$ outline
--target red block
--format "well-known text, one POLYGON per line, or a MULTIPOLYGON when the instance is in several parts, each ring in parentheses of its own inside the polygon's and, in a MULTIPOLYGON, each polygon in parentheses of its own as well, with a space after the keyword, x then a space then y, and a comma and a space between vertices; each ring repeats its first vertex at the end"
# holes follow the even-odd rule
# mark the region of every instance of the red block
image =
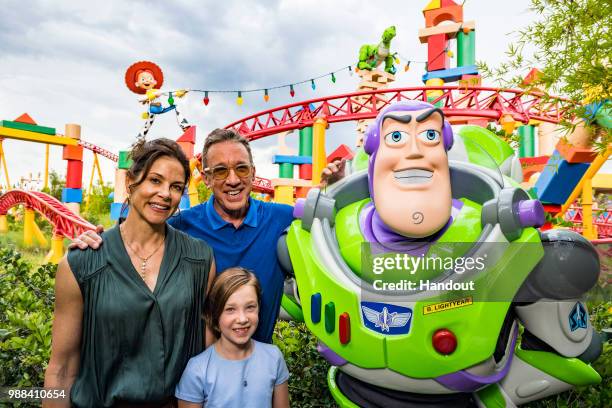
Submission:
POLYGON ((69 160, 82 161, 83 159, 83 147, 81 146, 75 146, 67 145, 63 147, 63 152, 62 159, 65 160, 69 160))
POLYGON ((452 21, 456 23, 463 23, 463 8, 457 4, 453 6, 442 7, 438 9, 428 10, 423 12, 426 22, 426 28, 437 26, 440 22, 447 21, 452 21))
POLYGON ((331 163, 335 160, 339 160, 344 159, 350 160, 354 157, 354 153, 352 151, 347 145, 343 144, 341 144, 338 148, 327 157, 327 163, 331 163))
POLYGON ((177 143, 185 154, 188 160, 190 160, 194 155, 194 144, 190 142, 183 142, 179 141, 177 143))
POLYGON ((196 139, 196 126, 190 126, 176 141, 179 142, 186 142, 195 143, 196 139))
POLYGON ((305 180, 312 180, 312 164, 303 164, 299 165, 299 178, 305 180))
POLYGON ((82 178, 83 162, 76 160, 68 160, 66 180, 66 188, 75 188, 80 189, 82 186, 82 178))
POLYGON ((339 329, 339 337, 341 344, 347 344, 350 340, 350 317, 346 311, 339 316, 339 321, 338 325, 339 329))
POLYGON ((445 51, 448 44, 448 38, 447 34, 444 33, 438 34, 428 37, 428 61, 427 70, 432 71, 441 70, 450 68, 450 59, 446 51, 445 51))
POLYGON ((25 124, 37 125, 37 123, 26 113, 23 114, 18 117, 19 118, 14 119, 14 122, 27 123, 25 124))

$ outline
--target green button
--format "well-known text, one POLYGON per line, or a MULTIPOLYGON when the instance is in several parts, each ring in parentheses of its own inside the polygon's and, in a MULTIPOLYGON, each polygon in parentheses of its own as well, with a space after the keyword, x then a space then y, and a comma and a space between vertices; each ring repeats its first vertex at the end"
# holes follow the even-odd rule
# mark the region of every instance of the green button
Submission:
POLYGON ((335 306, 333 302, 330 302, 325 305, 325 328, 328 333, 333 333, 335 329, 335 306))

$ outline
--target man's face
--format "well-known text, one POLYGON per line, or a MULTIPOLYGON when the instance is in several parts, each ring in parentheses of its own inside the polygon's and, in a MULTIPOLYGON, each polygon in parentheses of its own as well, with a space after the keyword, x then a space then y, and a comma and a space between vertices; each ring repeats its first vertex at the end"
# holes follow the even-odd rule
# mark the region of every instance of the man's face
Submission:
POLYGON ((139 88, 147 90, 152 89, 157 85, 157 82, 154 77, 150 72, 146 71, 140 73, 137 77, 137 81, 135 82, 135 86, 139 88))
POLYGON ((381 138, 373 170, 373 186, 375 207, 383 222, 396 232, 408 237, 420 238, 429 236, 441 229, 449 220, 452 203, 448 158, 443 145, 442 136, 443 119, 440 113, 427 109, 416 111, 392 113, 383 121, 380 136, 381 138))
POLYGON ((255 175, 255 168, 251 167, 251 170, 248 176, 240 177, 235 170, 236 166, 248 166, 252 166, 248 152, 245 147, 240 143, 230 141, 226 141, 212 145, 207 153, 207 168, 210 169, 206 174, 206 184, 213 192, 215 199, 215 206, 217 210, 227 214, 233 214, 247 208, 248 201, 255 175), (229 173, 226 179, 217 179, 212 175, 213 170, 221 168, 229 169, 229 173))

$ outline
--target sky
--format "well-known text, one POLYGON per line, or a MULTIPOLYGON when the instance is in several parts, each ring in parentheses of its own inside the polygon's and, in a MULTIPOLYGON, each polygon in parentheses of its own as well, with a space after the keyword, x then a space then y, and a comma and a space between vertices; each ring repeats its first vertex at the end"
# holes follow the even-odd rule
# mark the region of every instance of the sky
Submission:
MULTIPOLYGON (((418 40, 418 29, 425 26, 422 11, 428 1, 295 0, 245 1, 234 0, 130 1, 108 0, 104 2, 0 0, 3 27, 0 31, 0 120, 13 120, 26 111, 41 126, 55 127, 62 134, 66 123, 80 123, 82 139, 115 152, 130 147, 142 125, 140 97, 128 90, 124 82, 125 69, 138 60, 149 60, 158 64, 164 72, 164 89, 244 90, 271 87, 298 82, 356 64, 361 44, 378 43, 385 28, 395 24, 397 32, 390 49, 413 61, 426 61, 428 48, 418 40)), ((188 120, 197 126, 196 151, 201 150, 205 135, 212 130, 263 110, 303 100, 356 91, 360 79, 346 70, 337 74, 336 84, 325 78, 316 81, 316 90, 312 90, 309 83, 295 87, 296 97, 290 97, 288 88, 270 91, 270 101, 264 102, 262 92, 243 94, 244 104, 238 107, 235 93, 211 94, 208 107, 202 103, 203 94, 191 93, 177 101, 188 120)), ((517 39, 516 32, 536 19, 527 0, 503 1, 465 0, 463 20, 476 22, 476 59, 494 66, 506 60, 507 45, 517 39)), ((35 176, 44 170, 44 145, 6 139, 3 143, 12 184, 31 173, 35 176)), ((253 141, 254 156, 259 176, 276 178, 278 170, 271 157, 278 152, 276 137, 253 141)), ((353 148, 356 135, 354 123, 330 126, 327 135, 327 152, 344 142, 353 148)), ((173 113, 158 116, 148 136, 177 138, 181 133, 173 113)), ((425 64, 413 63, 409 71, 404 73, 402 60, 393 87, 420 86, 425 64)), ((51 170, 65 175, 66 163, 61 158, 61 147, 51 146, 51 170)), ((114 163, 101 158, 104 182, 114 181, 114 163)), ((91 152, 84 153, 84 189, 89 181, 93 159, 91 152)), ((288 145, 298 148, 296 132, 287 138, 288 145)), ((0 169, 0 183, 4 184, 4 175, 0 169)))

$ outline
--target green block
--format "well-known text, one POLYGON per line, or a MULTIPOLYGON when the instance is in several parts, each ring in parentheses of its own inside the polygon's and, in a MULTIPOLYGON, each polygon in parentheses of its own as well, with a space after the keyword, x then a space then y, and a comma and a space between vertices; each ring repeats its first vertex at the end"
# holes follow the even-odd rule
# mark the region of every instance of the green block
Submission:
POLYGON ((328 334, 329 333, 333 333, 335 329, 335 306, 333 302, 330 302, 325 305, 325 328, 328 334))
POLYGON ((594 370, 591 366, 576 358, 566 358, 550 352, 539 351, 523 350, 517 347, 516 350, 516 356, 528 364, 544 372, 549 375, 569 384, 576 386, 592 385, 600 383, 602 379, 598 372, 594 370))
POLYGON ((465 34, 463 31, 459 31, 457 38, 457 66, 460 67, 466 66, 475 65, 475 31, 471 30, 470 29, 469 34, 465 34))
POLYGON ((120 151, 119 153, 118 166, 119 169, 128 169, 132 166, 133 162, 130 156, 130 151, 120 151))
POLYGON ((519 157, 535 157, 535 126, 531 125, 525 125, 518 128, 519 140, 519 157))
POLYGON ((56 129, 48 127, 41 126, 18 122, 8 121, 0 121, 0 126, 10 128, 21 130, 34 132, 51 135, 56 135, 56 129))
POLYGON ((312 156, 313 140, 313 127, 307 127, 299 130, 299 156, 312 156))
POLYGON ((279 177, 282 178, 293 178, 294 174, 294 165, 291 163, 281 163, 279 166, 279 177))

